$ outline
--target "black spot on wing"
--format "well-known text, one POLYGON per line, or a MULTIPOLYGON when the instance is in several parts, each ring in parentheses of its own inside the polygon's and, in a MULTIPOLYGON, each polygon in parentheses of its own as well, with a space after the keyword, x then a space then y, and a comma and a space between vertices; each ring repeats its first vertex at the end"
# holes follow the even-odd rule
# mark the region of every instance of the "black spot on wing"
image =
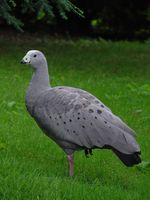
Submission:
POLYGON ((93 113, 95 111, 93 109, 89 109, 89 113, 93 113))
POLYGON ((84 101, 83 106, 84 108, 88 107, 91 103, 88 101, 84 101))
POLYGON ((99 108, 97 111, 98 114, 101 114, 102 112, 99 108))

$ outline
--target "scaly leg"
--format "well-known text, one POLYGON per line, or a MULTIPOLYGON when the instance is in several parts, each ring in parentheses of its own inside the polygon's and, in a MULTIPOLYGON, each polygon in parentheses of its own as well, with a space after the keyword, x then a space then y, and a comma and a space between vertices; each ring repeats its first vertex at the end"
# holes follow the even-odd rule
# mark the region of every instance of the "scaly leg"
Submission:
POLYGON ((69 176, 73 176, 73 174, 74 168, 73 170, 74 164, 74 156, 72 153, 71 155, 67 155, 68 165, 69 170, 68 168, 69 174, 69 176))

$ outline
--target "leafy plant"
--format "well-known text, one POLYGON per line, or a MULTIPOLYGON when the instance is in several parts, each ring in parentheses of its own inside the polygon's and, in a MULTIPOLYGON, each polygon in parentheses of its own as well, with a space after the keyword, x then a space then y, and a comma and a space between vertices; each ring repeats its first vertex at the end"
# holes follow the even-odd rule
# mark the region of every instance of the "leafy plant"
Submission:
POLYGON ((34 18, 37 20, 40 20, 44 18, 44 17, 53 18, 55 17, 54 9, 58 10, 59 15, 64 19, 67 19, 67 13, 69 12, 73 12, 78 15, 81 16, 83 16, 83 11, 82 11, 72 3, 68 0, 49 0, 51 1, 45 0, 36 0, 38 1, 32 0, 25 0, 21 1, 13 0, 1 0, 0 11, 0 20, 8 22, 6 23, 13 26, 17 29, 21 31, 24 24, 22 20, 22 17, 18 17, 20 16, 30 14, 34 14, 34 18))

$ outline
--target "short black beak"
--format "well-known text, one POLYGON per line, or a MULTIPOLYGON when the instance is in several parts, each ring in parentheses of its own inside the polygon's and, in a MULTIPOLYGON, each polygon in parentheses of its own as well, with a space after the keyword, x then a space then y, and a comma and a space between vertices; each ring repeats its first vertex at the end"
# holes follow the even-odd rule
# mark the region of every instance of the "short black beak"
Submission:
POLYGON ((22 64, 26 64, 27 63, 23 60, 22 59, 20 63, 22 64))

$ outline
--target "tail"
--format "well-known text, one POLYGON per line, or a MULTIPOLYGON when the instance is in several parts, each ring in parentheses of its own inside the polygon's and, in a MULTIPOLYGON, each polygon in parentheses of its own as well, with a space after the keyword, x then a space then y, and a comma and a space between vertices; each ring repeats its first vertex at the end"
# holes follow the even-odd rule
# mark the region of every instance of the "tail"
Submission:
POLYGON ((126 166, 130 167, 137 164, 141 163, 140 152, 136 152, 132 154, 125 154, 113 148, 112 151, 113 149, 113 151, 119 158, 126 166))

